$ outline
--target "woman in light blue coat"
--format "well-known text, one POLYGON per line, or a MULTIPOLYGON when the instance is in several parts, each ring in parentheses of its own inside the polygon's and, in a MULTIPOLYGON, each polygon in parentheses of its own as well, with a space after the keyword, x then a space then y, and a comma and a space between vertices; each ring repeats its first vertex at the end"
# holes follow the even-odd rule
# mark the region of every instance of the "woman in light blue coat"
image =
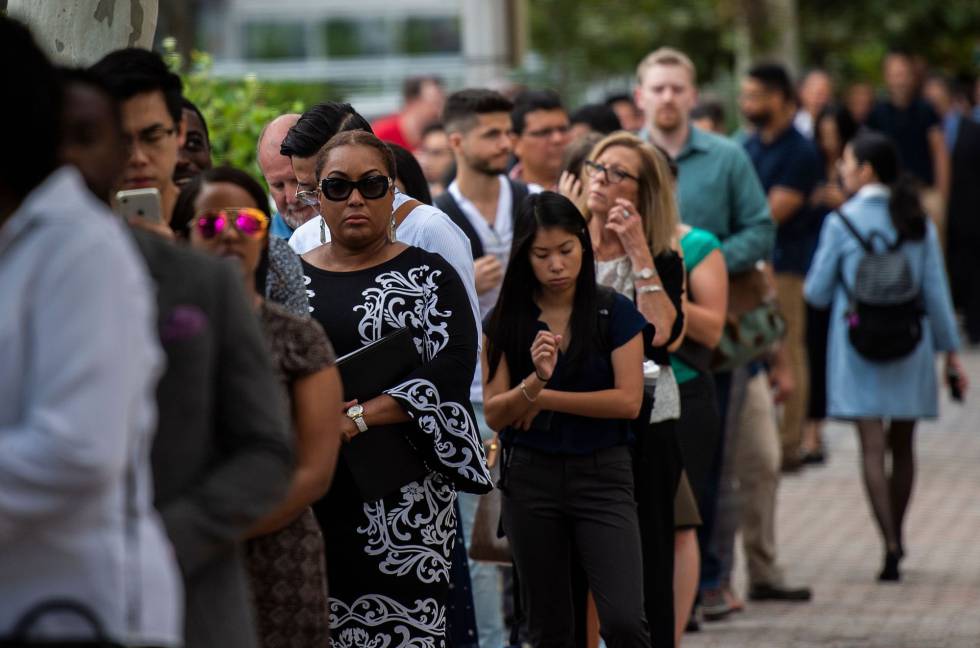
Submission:
POLYGON ((859 262, 866 252, 836 213, 829 215, 822 229, 819 246, 805 284, 806 301, 818 308, 832 307, 827 363, 828 416, 856 421, 862 449, 863 475, 871 506, 885 543, 885 561, 879 580, 900 580, 898 565, 903 556, 902 527, 914 480, 913 432, 918 419, 938 416, 937 353, 945 352, 947 369, 960 377, 959 386, 965 390, 966 380, 956 353, 959 340, 936 229, 924 214, 915 187, 900 175, 897 151, 889 139, 877 133, 862 133, 845 148, 840 173, 846 190, 853 197, 840 208, 866 241, 872 232, 879 232, 890 244, 900 238, 915 281, 920 285, 924 307, 922 340, 906 357, 885 362, 872 361, 859 354, 849 342, 846 316, 859 262), (892 455, 891 475, 885 473, 885 453, 890 447, 892 455))

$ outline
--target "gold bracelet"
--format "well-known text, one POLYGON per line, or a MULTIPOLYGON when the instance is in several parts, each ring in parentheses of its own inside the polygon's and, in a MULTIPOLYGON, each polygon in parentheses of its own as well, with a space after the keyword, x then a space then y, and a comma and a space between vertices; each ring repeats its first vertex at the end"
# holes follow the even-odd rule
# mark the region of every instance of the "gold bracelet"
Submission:
POLYGON ((529 402, 533 402, 537 400, 537 397, 533 398, 529 396, 527 389, 526 384, 524 380, 520 384, 520 389, 525 399, 529 402))

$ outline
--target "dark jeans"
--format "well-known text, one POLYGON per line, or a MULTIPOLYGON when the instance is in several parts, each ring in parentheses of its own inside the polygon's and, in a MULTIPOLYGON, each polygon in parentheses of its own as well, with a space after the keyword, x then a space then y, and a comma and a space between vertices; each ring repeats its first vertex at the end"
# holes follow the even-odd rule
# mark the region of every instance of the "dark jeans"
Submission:
POLYGON ((585 456, 552 455, 519 447, 513 449, 508 458, 503 494, 502 519, 514 553, 531 644, 537 648, 573 648, 575 624, 570 565, 574 559, 584 571, 595 600, 603 637, 610 648, 651 647, 643 606, 642 555, 634 492, 632 458, 628 447, 620 446, 585 456))
POLYGON ((718 499, 721 486, 721 474, 726 440, 725 435, 728 421, 732 382, 732 372, 714 373, 715 394, 719 416, 719 437, 712 461, 707 484, 706 507, 701 509, 702 525, 698 531, 699 544, 702 549, 700 586, 702 590, 719 586, 721 574, 721 562, 711 547, 711 539, 717 514, 718 499))

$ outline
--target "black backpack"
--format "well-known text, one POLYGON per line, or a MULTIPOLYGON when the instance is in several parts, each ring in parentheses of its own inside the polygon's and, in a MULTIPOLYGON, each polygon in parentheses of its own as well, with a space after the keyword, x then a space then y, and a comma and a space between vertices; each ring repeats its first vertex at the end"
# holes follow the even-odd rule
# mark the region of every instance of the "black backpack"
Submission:
POLYGON ((881 232, 872 231, 866 240, 843 213, 837 214, 864 251, 864 256, 859 260, 853 288, 844 287, 849 299, 846 317, 849 340, 857 352, 866 359, 877 362, 885 362, 900 359, 910 354, 922 339, 924 310, 921 285, 916 285, 907 256, 901 250, 904 240, 900 236, 892 245, 881 232), (882 251, 874 249, 874 240, 877 236, 884 244, 882 251))

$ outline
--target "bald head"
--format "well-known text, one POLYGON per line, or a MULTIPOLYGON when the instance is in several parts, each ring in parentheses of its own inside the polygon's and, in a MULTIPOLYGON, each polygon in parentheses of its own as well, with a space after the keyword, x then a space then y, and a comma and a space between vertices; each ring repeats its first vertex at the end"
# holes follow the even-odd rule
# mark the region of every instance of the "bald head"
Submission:
POLYGON ((298 120, 300 115, 296 113, 288 113, 277 117, 263 127, 257 142, 257 155, 260 168, 265 172, 265 165, 276 157, 285 157, 280 155, 280 146, 288 131, 298 120))
POLYGON ((288 131, 298 120, 301 115, 293 113, 278 116, 263 128, 257 143, 257 161, 270 190, 273 199, 281 216, 292 229, 297 228, 315 215, 314 209, 296 199, 297 182, 289 157, 281 155, 280 146, 288 131))

